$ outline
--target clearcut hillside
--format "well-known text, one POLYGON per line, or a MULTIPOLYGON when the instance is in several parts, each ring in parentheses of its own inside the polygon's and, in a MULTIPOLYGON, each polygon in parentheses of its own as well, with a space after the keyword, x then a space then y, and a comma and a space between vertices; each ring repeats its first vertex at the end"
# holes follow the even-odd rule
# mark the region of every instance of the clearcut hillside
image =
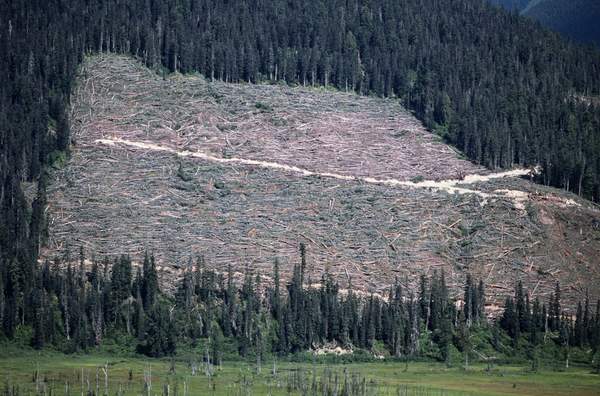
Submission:
POLYGON ((207 266, 224 272, 229 264, 239 273, 251 268, 268 278, 275 259, 279 259, 285 276, 299 259, 299 244, 306 243, 309 275, 316 284, 325 270, 334 274, 344 288, 351 277, 353 286, 365 292, 382 292, 397 278, 414 290, 419 275, 443 270, 457 293, 467 272, 486 281, 491 310, 512 290, 517 279, 523 280, 533 298, 546 296, 560 280, 566 301, 582 298, 588 289, 593 302, 598 295, 600 280, 600 211, 592 204, 569 193, 529 182, 529 170, 517 169, 496 174, 472 164, 430 132, 395 100, 366 97, 321 88, 212 82, 198 75, 161 77, 129 57, 107 55, 88 58, 82 66, 72 103, 73 144, 68 162, 52 172, 48 198, 49 224, 48 247, 41 253, 45 259, 63 255, 67 246, 72 252, 82 247, 99 258, 127 253, 139 260, 146 250, 156 254, 165 281, 176 278, 189 261, 203 255, 207 266))

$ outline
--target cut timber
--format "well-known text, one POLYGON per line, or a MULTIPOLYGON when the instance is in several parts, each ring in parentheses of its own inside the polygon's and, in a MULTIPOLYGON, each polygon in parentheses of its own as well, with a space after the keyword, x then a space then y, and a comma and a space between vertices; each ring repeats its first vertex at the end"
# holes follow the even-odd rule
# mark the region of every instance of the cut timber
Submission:
POLYGON ((344 288, 350 279, 356 291, 383 293, 395 279, 407 279, 407 288, 415 292, 419 274, 443 269, 455 296, 461 293, 467 271, 497 287, 489 287, 490 304, 501 304, 519 279, 540 298, 545 298, 558 279, 564 287, 565 304, 579 297, 579 290, 589 289, 592 300, 597 296, 600 274, 597 253, 600 249, 599 211, 573 195, 531 183, 523 178, 529 171, 522 169, 493 173, 462 159, 400 106, 398 100, 365 97, 320 89, 211 82, 197 76, 170 75, 165 80, 130 59, 111 55, 87 58, 74 93, 71 120, 75 143, 68 166, 54 172, 49 190, 49 243, 42 255, 50 259, 83 246, 87 254, 95 254, 97 258, 129 253, 139 260, 146 249, 154 252, 167 282, 180 276, 190 258, 203 254, 207 266, 220 270, 231 264, 235 272, 250 267, 268 276, 275 258, 279 258, 284 281, 299 260, 299 242, 307 244, 308 277, 318 281, 326 267, 344 288))

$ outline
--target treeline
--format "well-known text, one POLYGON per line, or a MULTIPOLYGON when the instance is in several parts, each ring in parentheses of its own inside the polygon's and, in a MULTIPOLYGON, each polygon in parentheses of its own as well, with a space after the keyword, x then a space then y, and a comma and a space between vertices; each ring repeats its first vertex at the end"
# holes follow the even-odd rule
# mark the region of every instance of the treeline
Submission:
POLYGON ((516 286, 514 298, 508 297, 505 303, 504 310, 499 323, 516 344, 524 335, 532 345, 536 346, 544 342, 549 332, 553 332, 559 336, 555 338, 560 345, 566 348, 575 347, 591 347, 597 349, 600 345, 600 300, 596 305, 596 309, 594 314, 588 297, 583 301, 578 302, 574 318, 571 312, 564 311, 561 306, 561 291, 558 283, 547 304, 543 303, 537 298, 531 302, 520 281, 516 286))
POLYGON ((356 294, 350 282, 344 292, 327 272, 318 282, 305 278, 306 254, 302 244, 299 263, 295 265, 291 279, 283 285, 279 276, 279 264, 275 260, 272 279, 266 282, 249 269, 237 279, 230 266, 226 274, 207 269, 202 259, 189 263, 172 296, 160 292, 154 257, 146 254, 142 266, 134 266, 129 257, 123 256, 113 261, 94 261, 87 268, 82 252, 77 264, 70 261, 47 263, 34 270, 33 287, 28 294, 19 289, 18 269, 10 267, 2 273, 0 300, 3 335, 9 339, 17 338, 39 349, 49 345, 67 352, 97 348, 107 339, 136 344, 138 352, 155 357, 175 355, 178 344, 194 349, 201 341, 206 347, 205 358, 215 362, 221 361, 224 350, 246 357, 283 356, 332 345, 408 359, 420 357, 449 361, 454 353, 475 357, 476 349, 482 341, 473 342, 473 334, 483 335, 485 346, 505 355, 516 354, 549 343, 564 351, 574 347, 592 351, 591 356, 600 350, 600 303, 594 313, 587 298, 578 308, 575 319, 562 310, 558 285, 547 305, 537 299, 531 304, 521 284, 517 285, 514 298, 508 298, 500 319, 488 322, 485 312, 485 286, 467 274, 463 293, 455 298, 451 297, 443 272, 421 277, 417 294, 413 294, 397 281, 384 296, 356 294), (509 338, 514 342, 503 345, 509 338))

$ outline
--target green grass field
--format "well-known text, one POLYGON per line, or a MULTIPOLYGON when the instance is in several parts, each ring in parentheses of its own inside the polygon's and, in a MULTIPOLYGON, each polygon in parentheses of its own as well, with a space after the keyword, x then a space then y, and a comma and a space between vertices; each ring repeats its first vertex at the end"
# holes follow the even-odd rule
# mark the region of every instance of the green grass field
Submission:
POLYGON ((164 395, 167 383, 169 387, 169 395, 261 395, 314 394, 312 389, 318 389, 318 394, 323 394, 324 384, 329 384, 329 390, 337 388, 340 395, 344 382, 353 383, 355 392, 349 394, 387 395, 600 395, 600 375, 591 374, 589 369, 575 368, 564 371, 545 371, 530 373, 524 367, 500 366, 488 373, 482 365, 472 366, 468 371, 458 368, 447 368, 443 365, 432 363, 410 363, 406 371, 404 363, 392 362, 337 364, 321 364, 278 362, 273 376, 273 362, 265 363, 262 367, 261 373, 257 375, 255 363, 227 362, 209 378, 201 364, 193 377, 189 365, 183 362, 175 362, 175 373, 171 372, 172 363, 168 360, 133 358, 118 358, 96 354, 92 355, 66 355, 48 352, 39 354, 32 351, 4 353, 0 352, 0 378, 3 382, 1 394, 10 394, 5 390, 16 388, 19 395, 36 394, 36 388, 43 394, 62 395, 83 395, 89 389, 95 392, 97 375, 99 394, 105 394, 105 377, 102 368, 108 363, 109 395, 139 395, 144 394, 144 372, 151 374, 151 395, 164 395), (34 379, 39 371, 37 385, 34 379))

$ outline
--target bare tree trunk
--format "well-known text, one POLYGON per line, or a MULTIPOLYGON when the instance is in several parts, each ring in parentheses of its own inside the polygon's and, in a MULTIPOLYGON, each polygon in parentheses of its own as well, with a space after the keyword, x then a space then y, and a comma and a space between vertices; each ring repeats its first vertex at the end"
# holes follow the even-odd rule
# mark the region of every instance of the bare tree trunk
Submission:
POLYGON ((68 303, 68 299, 66 295, 66 291, 67 290, 63 291, 63 304, 65 308, 64 320, 65 324, 65 332, 67 340, 70 340, 70 325, 69 323, 70 319, 70 315, 68 303))
POLYGON ((39 361, 36 366, 35 378, 36 388, 36 393, 38 393, 39 395, 40 390, 39 373, 39 361))
POLYGON ((103 368, 104 375, 105 379, 105 391, 104 395, 108 396, 109 392, 108 385, 108 362, 106 362, 103 368))
POLYGON ((579 177, 578 186, 578 195, 581 196, 582 194, 582 188, 583 182, 586 166, 586 162, 585 158, 584 158, 579 177))
POLYGON ((103 18, 102 17, 100 24, 100 35, 98 45, 98 49, 99 53, 102 53, 103 48, 103 44, 104 28, 103 18))
POLYGON ((144 383, 145 391, 147 396, 150 396, 151 388, 151 369, 148 365, 148 367, 144 369, 144 383))

